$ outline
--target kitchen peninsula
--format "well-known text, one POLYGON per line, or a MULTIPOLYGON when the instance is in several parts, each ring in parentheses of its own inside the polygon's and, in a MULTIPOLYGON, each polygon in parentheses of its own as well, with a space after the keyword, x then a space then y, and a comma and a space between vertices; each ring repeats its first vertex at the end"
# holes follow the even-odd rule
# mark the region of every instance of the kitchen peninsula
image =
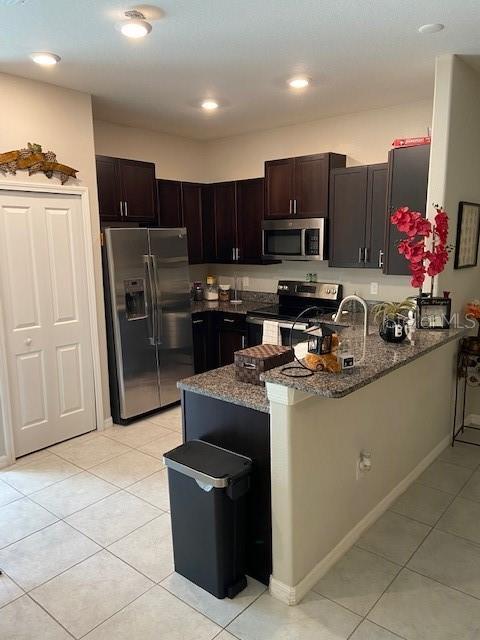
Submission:
POLYGON ((296 604, 358 538, 435 458, 448 443, 452 417, 451 396, 454 383, 457 342, 461 335, 459 331, 417 331, 415 344, 385 344, 376 333, 367 337, 364 361, 351 371, 338 374, 318 373, 306 378, 285 377, 280 367, 264 373, 265 388, 235 381, 233 364, 180 381, 184 416, 185 439, 201 438, 252 457, 255 465, 250 512, 249 574, 265 582, 269 579, 271 594, 289 604, 296 604), (359 474, 358 465, 361 453, 371 454, 372 471, 359 474))

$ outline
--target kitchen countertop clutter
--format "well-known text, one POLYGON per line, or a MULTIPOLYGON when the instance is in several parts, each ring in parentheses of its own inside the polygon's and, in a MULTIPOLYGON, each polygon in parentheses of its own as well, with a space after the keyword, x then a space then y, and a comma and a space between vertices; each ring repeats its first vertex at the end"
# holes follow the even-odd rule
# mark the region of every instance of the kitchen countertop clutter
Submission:
MULTIPOLYGON (((414 346, 407 342, 399 345, 394 345, 384 342, 377 333, 367 336, 365 347, 366 356, 364 361, 353 369, 339 374, 321 372, 308 377, 290 377, 282 374, 282 367, 278 367, 262 374, 261 378, 264 382, 277 384, 300 390, 310 394, 327 398, 342 398, 371 383, 399 368, 408 364, 432 351, 460 338, 463 330, 452 329, 445 331, 424 330, 417 332, 414 346)), ((190 391, 268 413, 269 405, 265 388, 236 381, 233 364, 188 378, 177 383, 180 389, 190 391)))

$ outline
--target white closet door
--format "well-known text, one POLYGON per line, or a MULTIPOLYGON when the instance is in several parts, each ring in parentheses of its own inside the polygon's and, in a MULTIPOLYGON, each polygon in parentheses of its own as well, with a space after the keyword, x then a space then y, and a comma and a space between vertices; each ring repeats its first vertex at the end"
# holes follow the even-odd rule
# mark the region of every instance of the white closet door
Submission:
POLYGON ((0 191, 0 289, 6 338, 15 450, 17 457, 95 429, 95 404, 82 217, 80 197, 34 193, 0 191))

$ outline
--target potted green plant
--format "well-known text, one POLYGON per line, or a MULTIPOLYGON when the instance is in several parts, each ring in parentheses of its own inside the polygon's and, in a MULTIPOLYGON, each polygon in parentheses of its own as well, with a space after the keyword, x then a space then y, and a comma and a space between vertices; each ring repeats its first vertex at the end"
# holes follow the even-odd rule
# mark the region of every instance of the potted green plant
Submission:
POLYGON ((383 340, 388 342, 399 343, 405 339, 406 335, 405 329, 408 318, 408 312, 414 310, 416 305, 415 300, 407 298, 401 302, 385 302, 375 305, 372 310, 374 320, 379 324, 379 333, 383 340))

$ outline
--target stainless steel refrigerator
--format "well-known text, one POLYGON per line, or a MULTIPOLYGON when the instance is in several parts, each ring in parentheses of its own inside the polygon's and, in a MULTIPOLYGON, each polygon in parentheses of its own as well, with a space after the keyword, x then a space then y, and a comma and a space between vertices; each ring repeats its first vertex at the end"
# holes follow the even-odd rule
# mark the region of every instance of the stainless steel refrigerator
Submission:
POLYGON ((105 230, 104 268, 112 417, 116 423, 128 423, 131 419, 178 401, 180 397, 176 382, 193 374, 193 353, 186 229, 109 228, 105 230))

